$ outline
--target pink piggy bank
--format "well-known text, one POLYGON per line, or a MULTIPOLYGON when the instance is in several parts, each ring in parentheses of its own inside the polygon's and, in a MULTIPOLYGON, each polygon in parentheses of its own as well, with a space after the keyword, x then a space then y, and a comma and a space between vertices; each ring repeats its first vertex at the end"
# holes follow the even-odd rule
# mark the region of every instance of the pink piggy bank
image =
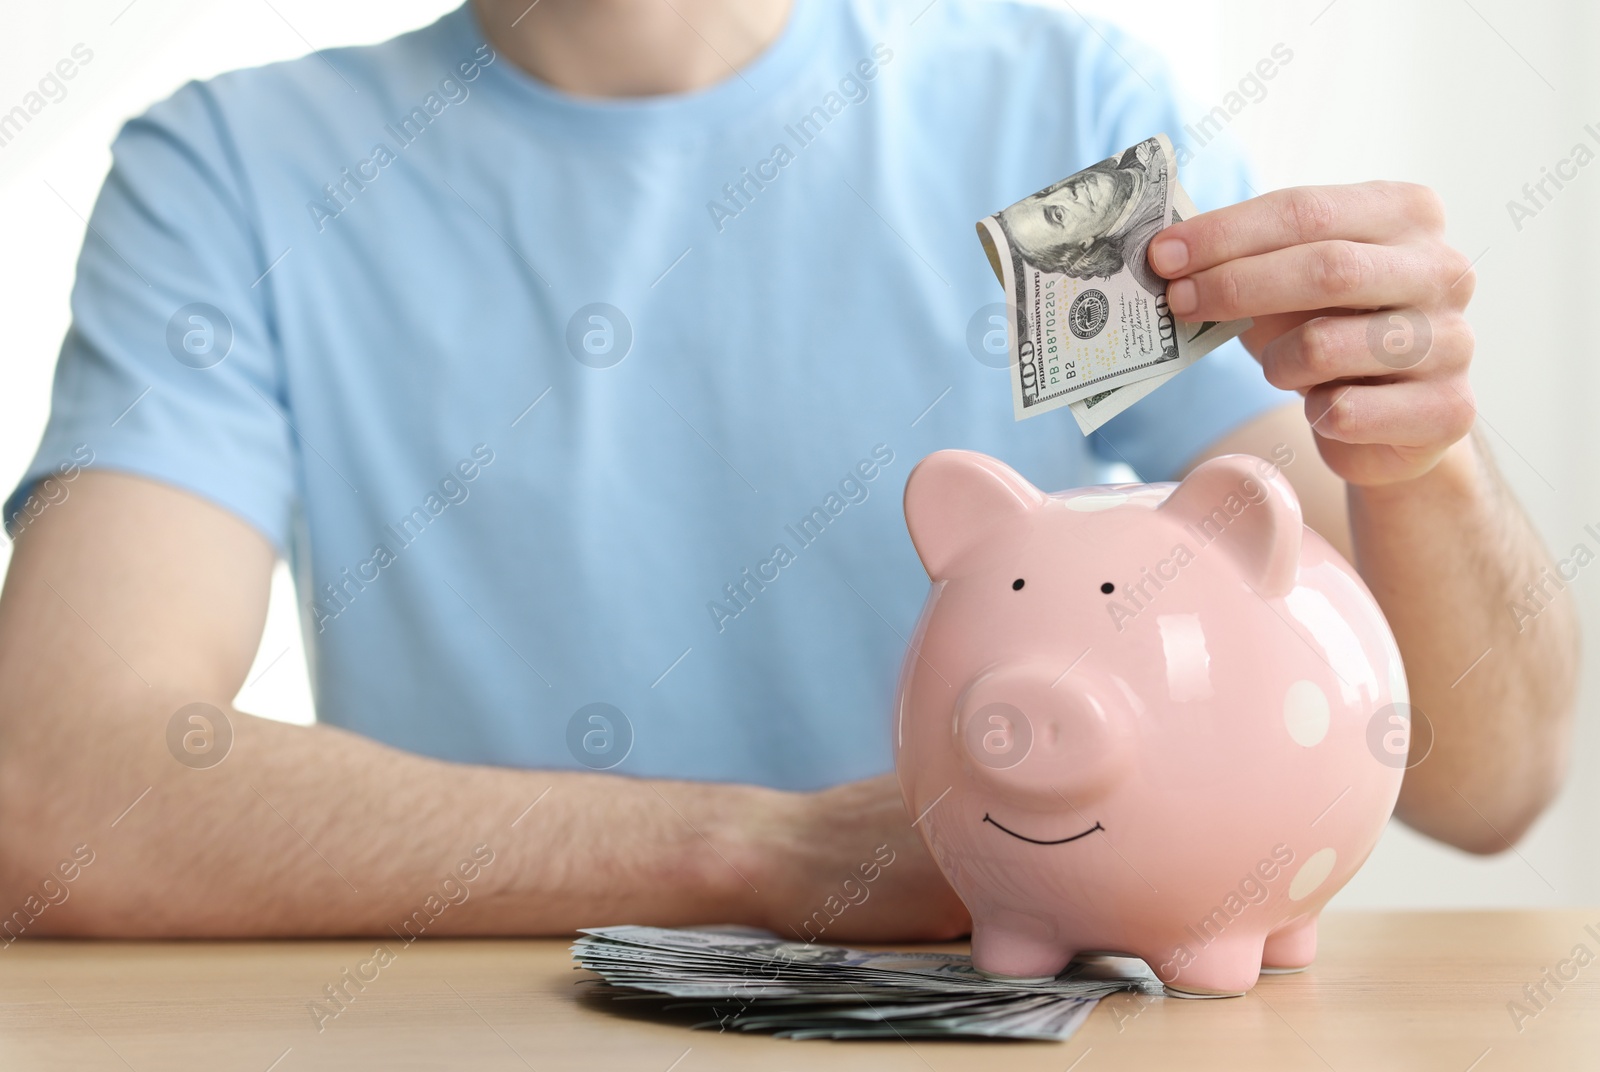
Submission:
POLYGON ((1045 495, 1004 464, 978 453, 948 450, 926 457, 910 475, 904 496, 908 529, 933 585, 899 682, 895 763, 907 808, 942 871, 971 912, 973 966, 989 975, 1038 981, 1055 976, 1079 953, 1139 956, 1178 995, 1241 995, 1266 971, 1302 970, 1314 959, 1318 912, 1366 860, 1392 811, 1404 772, 1410 718, 1401 656, 1379 607, 1352 567, 1303 522, 1298 499, 1274 464, 1241 454, 1206 461, 1180 483, 1097 487, 1045 495))

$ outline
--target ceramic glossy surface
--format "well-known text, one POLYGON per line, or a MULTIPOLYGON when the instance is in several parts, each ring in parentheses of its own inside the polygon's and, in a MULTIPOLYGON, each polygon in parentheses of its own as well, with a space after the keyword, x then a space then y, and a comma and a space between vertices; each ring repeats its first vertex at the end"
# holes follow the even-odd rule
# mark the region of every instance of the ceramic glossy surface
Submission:
POLYGON ((1294 491, 1272 463, 1239 454, 1207 461, 1181 483, 1098 487, 1045 495, 1003 464, 982 454, 945 450, 923 459, 907 481, 907 526, 933 585, 901 676, 895 715, 896 765, 907 807, 943 872, 972 913, 974 966, 999 976, 1053 977, 1079 952, 1114 952, 1142 957, 1174 993, 1231 994, 1248 990, 1262 970, 1298 970, 1312 962, 1319 910, 1366 860, 1393 809, 1406 763, 1410 712, 1402 660, 1383 615, 1353 567, 1304 524, 1294 491))

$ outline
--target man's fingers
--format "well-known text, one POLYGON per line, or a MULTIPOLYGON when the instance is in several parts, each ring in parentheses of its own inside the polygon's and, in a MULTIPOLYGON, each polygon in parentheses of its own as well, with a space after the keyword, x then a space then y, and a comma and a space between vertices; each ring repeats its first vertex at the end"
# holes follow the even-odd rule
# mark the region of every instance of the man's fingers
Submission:
POLYGON ((1305 397, 1305 412, 1313 430, 1322 437, 1348 444, 1383 444, 1398 448, 1424 448, 1442 443, 1451 443, 1468 433, 1477 415, 1471 389, 1464 375, 1443 381, 1415 381, 1372 385, 1329 383, 1312 388, 1305 397))
POLYGON ((1443 210, 1438 196, 1429 188, 1409 183, 1370 182, 1352 185, 1299 187, 1276 191, 1230 206, 1205 213, 1164 229, 1151 244, 1147 255, 1152 268, 1167 278, 1180 278, 1241 257, 1249 257, 1294 245, 1338 239, 1362 243, 1385 243, 1413 233, 1443 230, 1443 210))
POLYGON ((1226 320, 1321 308, 1374 308, 1411 305, 1430 307, 1445 303, 1447 294, 1461 274, 1457 258, 1440 256, 1426 246, 1383 246, 1344 240, 1329 240, 1303 244, 1233 260, 1168 284, 1167 299, 1173 312, 1186 321, 1226 320))
POLYGON ((1371 314, 1322 315, 1286 330, 1264 346, 1260 359, 1266 380, 1285 390, 1302 390, 1335 380, 1394 376, 1404 374, 1432 378, 1456 374, 1467 367, 1473 350, 1473 335, 1464 318, 1455 313, 1430 316, 1416 308, 1387 309, 1371 314))

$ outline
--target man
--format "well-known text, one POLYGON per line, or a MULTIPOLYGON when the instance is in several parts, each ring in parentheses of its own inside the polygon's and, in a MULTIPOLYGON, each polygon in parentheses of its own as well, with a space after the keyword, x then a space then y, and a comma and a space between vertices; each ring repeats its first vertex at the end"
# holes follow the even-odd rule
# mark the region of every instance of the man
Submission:
POLYGON ((60 499, 20 526, 0 613, 0 875, 10 904, 84 845, 73 897, 27 918, 23 932, 153 936, 387 933, 557 933, 597 922, 762 924, 785 934, 875 860, 872 893, 829 927, 829 941, 958 935, 969 922, 922 849, 887 771, 893 678, 926 587, 900 519, 899 490, 913 461, 941 446, 987 450, 1045 487, 1083 484, 1118 457, 1161 480, 1221 451, 1284 457, 1311 524, 1354 556, 1392 622, 1435 743, 1406 781, 1399 814, 1418 829, 1473 851, 1499 851, 1524 832, 1559 787, 1573 694, 1574 619, 1558 601, 1516 636, 1502 604, 1548 561, 1534 533, 1470 438, 1468 263, 1443 242, 1438 199, 1418 187, 1384 184, 1288 191, 1248 201, 1236 165, 1219 149, 1195 159, 1184 183, 1207 214, 1166 231, 1149 254, 1184 319, 1256 318, 1244 345, 1221 349, 1086 441, 1064 421, 1011 422, 1001 377, 959 346, 970 313, 997 299, 971 221, 1154 132, 1182 127, 1153 59, 1113 31, 1034 5, 943 0, 915 18, 877 0, 478 1, 428 28, 373 48, 341 50, 189 86, 126 127, 85 242, 49 431, 5 516, 66 459, 89 457, 60 499), (297 570, 320 724, 291 727, 231 710, 260 635, 272 563, 282 553, 297 570), (1373 357, 1368 309, 1432 325, 1426 359, 1400 372, 1373 357))
POLYGON ((1082 279, 1109 278, 1126 266, 1143 288, 1153 294, 1160 293, 1166 284, 1142 255, 1153 235, 1165 225, 1165 170, 1145 158, 1154 147, 1145 140, 1127 150, 1121 158, 1109 158, 1023 199, 996 215, 1014 252, 1033 267, 1082 279))

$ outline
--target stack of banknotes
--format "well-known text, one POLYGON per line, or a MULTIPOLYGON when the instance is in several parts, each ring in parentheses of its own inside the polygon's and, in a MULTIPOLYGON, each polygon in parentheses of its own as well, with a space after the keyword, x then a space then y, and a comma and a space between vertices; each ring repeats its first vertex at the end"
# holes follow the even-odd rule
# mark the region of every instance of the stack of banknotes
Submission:
POLYGON ((992 980, 974 971, 967 956, 947 953, 867 952, 819 944, 792 942, 756 933, 618 926, 588 929, 572 948, 577 966, 599 974, 598 995, 633 1000, 699 1017, 694 1026, 722 1030, 760 1031, 797 1039, 972 1037, 1060 1040, 1070 1037, 1102 996, 1126 989, 1161 994, 1160 984, 1140 962, 1108 959, 1076 963, 1057 979, 1037 985, 992 980))
POLYGON ((1208 353, 1249 328, 1251 321, 1189 323, 1175 319, 1166 303, 1166 281, 1151 270, 1145 254, 1151 239, 1163 228, 1199 213, 1177 181, 1176 157, 1167 136, 1159 134, 1068 177, 977 223, 979 238, 1007 295, 1014 414, 1019 421, 1067 405, 1086 436, 1208 353))

